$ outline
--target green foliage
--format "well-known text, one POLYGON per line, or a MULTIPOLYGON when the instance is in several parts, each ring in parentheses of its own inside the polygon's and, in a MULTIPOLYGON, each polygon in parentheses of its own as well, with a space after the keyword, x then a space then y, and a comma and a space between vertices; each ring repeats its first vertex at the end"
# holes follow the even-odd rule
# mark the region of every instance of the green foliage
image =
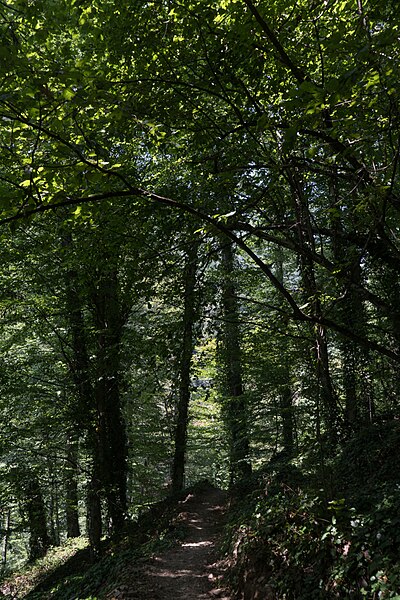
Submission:
POLYGON ((88 555, 87 548, 88 540, 82 537, 69 540, 60 547, 54 547, 50 549, 45 557, 36 561, 33 565, 28 565, 21 569, 17 569, 14 573, 3 578, 0 585, 0 590, 8 599, 8 595, 15 597, 14 593, 19 597, 33 597, 30 592, 45 579, 51 577, 53 573, 62 570, 65 564, 71 563, 75 563, 75 568, 80 561, 83 568, 87 568, 87 559, 88 555))
POLYGON ((341 493, 347 497, 350 503, 360 508, 366 510, 379 503, 384 493, 400 489, 400 467, 397 449, 400 442, 400 429, 398 421, 394 420, 379 424, 365 426, 350 440, 346 443, 335 465, 334 476, 341 493))
POLYGON ((201 345, 196 346, 192 367, 193 377, 193 386, 189 411, 188 438, 188 450, 186 470, 186 482, 189 487, 195 482, 207 479, 219 488, 227 488, 229 474, 228 453, 226 433, 221 414, 222 406, 221 395, 216 384, 217 371, 216 356, 216 338, 206 338, 201 345))
POLYGON ((181 507, 177 503, 178 498, 161 501, 145 510, 136 523, 130 524, 121 539, 104 543, 102 558, 94 564, 90 559, 88 546, 82 551, 82 542, 86 544, 87 540, 71 541, 61 548, 50 552, 49 556, 42 560, 26 571, 24 586, 22 585, 18 574, 4 586, 5 591, 10 585, 18 591, 18 598, 22 594, 29 600, 69 600, 73 597, 77 600, 100 600, 107 597, 111 591, 117 587, 132 574, 136 575, 135 566, 157 553, 165 550, 182 537, 181 525, 178 517, 181 507))
MULTIPOLYGON (((351 501, 361 501, 357 509, 349 500, 337 495, 327 501, 325 495, 317 495, 311 485, 312 479, 308 483, 290 470, 280 468, 259 476, 252 491, 234 507, 227 537, 227 549, 233 560, 233 567, 230 575, 233 585, 247 594, 256 588, 261 595, 270 590, 277 596, 295 600, 317 599, 342 597, 351 598, 396 598, 400 583, 400 566, 398 561, 400 496, 398 492, 398 484, 384 483, 382 479, 371 482, 366 481, 369 492, 374 491, 373 499, 366 508, 363 489, 358 486, 358 495, 355 489, 351 501)), ((351 471, 346 480, 351 480, 351 471)))
MULTIPOLYGON (((84 497, 93 464, 108 451, 110 438, 98 443, 101 420, 121 400, 104 433, 119 424, 120 440, 127 431, 127 469, 123 447, 114 463, 128 487, 130 515, 167 493, 176 417, 182 337, 183 288, 182 267, 187 245, 195 236, 200 246, 198 343, 193 361, 187 461, 188 482, 203 476, 227 484, 227 440, 221 421, 222 364, 215 358, 224 325, 221 310, 221 279, 217 264, 226 240, 236 242, 237 327, 245 405, 248 409, 251 459, 258 468, 274 457, 298 456, 304 475, 280 468, 269 472, 268 500, 252 498, 248 520, 256 556, 270 535, 272 551, 264 558, 280 594, 392 595, 398 575, 392 553, 372 536, 382 534, 395 547, 387 522, 395 523, 399 400, 399 147, 399 17, 396 3, 341 0, 329 2, 193 0, 179 3, 111 1, 13 0, 1 3, 0 48, 0 222, 1 226, 0 309, 0 487, 1 515, 12 512, 10 567, 23 558, 28 538, 24 479, 31 473, 38 477, 53 538, 65 536, 64 489, 69 457, 64 444, 72 432, 77 442, 76 472, 80 520, 85 516, 84 497), (117 390, 106 411, 98 392, 109 375, 117 390), (380 427, 371 423, 387 414, 391 420, 380 427), (340 458, 326 460, 336 443, 340 458), (304 592, 298 589, 302 563, 304 567, 304 592), (310 471, 314 486, 310 492, 305 484, 310 471), (105 338, 112 341, 102 355, 100 349, 105 338)), ((108 470, 99 495, 115 493, 108 470)), ((85 595, 98 592, 82 583, 85 595)))

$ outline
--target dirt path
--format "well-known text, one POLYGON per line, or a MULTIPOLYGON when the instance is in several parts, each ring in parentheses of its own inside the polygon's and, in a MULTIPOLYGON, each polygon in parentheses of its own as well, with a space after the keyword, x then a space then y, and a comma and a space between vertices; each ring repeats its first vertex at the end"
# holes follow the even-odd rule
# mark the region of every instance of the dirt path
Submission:
POLYGON ((222 526, 224 504, 226 500, 224 492, 216 489, 209 489, 194 496, 190 495, 181 503, 182 509, 180 516, 186 527, 187 534, 180 544, 154 557, 151 563, 147 563, 143 568, 140 573, 136 573, 135 581, 125 586, 125 590, 120 590, 120 594, 114 592, 110 599, 143 600, 209 600, 213 598, 221 600, 230 600, 229 595, 220 586, 220 575, 218 567, 215 544, 222 526))

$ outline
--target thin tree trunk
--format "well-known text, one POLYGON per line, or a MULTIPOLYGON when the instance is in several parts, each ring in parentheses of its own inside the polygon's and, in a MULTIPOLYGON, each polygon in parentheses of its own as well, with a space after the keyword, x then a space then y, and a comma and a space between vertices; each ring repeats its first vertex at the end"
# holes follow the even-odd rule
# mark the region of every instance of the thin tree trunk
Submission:
POLYGON ((172 488, 173 492, 177 492, 183 489, 184 485, 185 463, 187 440, 187 434, 188 416, 190 397, 190 382, 191 362, 194 346, 194 340, 193 331, 196 315, 196 295, 195 291, 196 283, 197 260, 198 244, 196 243, 191 246, 188 250, 185 270, 184 275, 184 303, 183 326, 183 334, 181 350, 181 355, 179 363, 179 390, 175 431, 174 440, 174 454, 172 468, 172 488))
MULTIPOLYGON (((393 268, 387 268, 383 274, 383 283, 387 294, 393 306, 398 308, 400 305, 400 280, 398 271, 393 268)), ((399 310, 394 310, 391 316, 390 323, 394 338, 397 352, 400 352, 400 321, 399 310)), ((389 387, 392 391, 393 401, 396 406, 400 397, 400 370, 396 367, 390 378, 391 380, 389 387)))
MULTIPOLYGON (((280 397, 281 400, 280 407, 282 422, 282 434, 284 451, 286 456, 289 457, 293 456, 294 452, 294 423, 293 396, 289 380, 288 382, 283 384, 280 397)), ((290 377, 290 370, 287 361, 285 361, 285 372, 288 377, 290 377)))
MULTIPOLYGON (((300 247, 304 248, 304 252, 299 256, 301 276, 306 297, 310 304, 310 312, 319 319, 323 317, 320 299, 320 292, 317 285, 313 262, 308 256, 307 250, 310 249, 313 255, 315 251, 315 242, 312 230, 308 202, 296 173, 288 170, 288 178, 292 191, 297 223, 297 234, 300 247)), ((336 439, 336 429, 338 417, 338 399, 331 379, 328 350, 327 333, 324 326, 317 324, 312 326, 312 331, 314 338, 313 357, 319 393, 321 397, 322 407, 322 413, 329 440, 334 443, 336 439)))
MULTIPOLYGON (((345 395, 345 415, 347 424, 353 429, 357 428, 361 422, 372 422, 374 413, 373 388, 368 376, 369 351, 364 348, 360 348, 354 341, 342 339, 340 345, 342 353, 343 371, 343 384, 345 395)), ((341 308, 342 320, 348 329, 360 332, 366 331, 365 311, 362 300, 354 289, 348 289, 346 293, 341 308)), ((361 280, 361 270, 359 261, 354 269, 354 277, 359 283, 361 280)))
POLYGON ((2 550, 2 565, 3 569, 6 567, 7 561, 8 548, 10 535, 11 523, 11 509, 7 509, 5 515, 4 530, 2 550))
POLYGON ((59 510, 58 501, 58 497, 57 482, 53 481, 52 480, 51 487, 49 506, 49 512, 50 534, 50 540, 52 546, 60 546, 60 536, 59 521, 58 508, 59 510))
POLYGON ((101 501, 100 474, 99 463, 94 461, 92 468, 92 475, 87 490, 87 498, 86 502, 87 508, 87 514, 86 518, 88 535, 90 544, 90 551, 92 560, 97 560, 101 553, 102 520, 101 501))
POLYGON ((64 475, 65 487, 65 507, 67 531, 67 537, 72 538, 80 536, 79 516, 78 507, 78 450, 77 443, 71 434, 67 439, 67 457, 64 475))
MULTIPOLYGON (((351 280, 341 291, 342 299, 339 305, 340 317, 347 330, 365 333, 366 329, 366 323, 364 306, 358 290, 362 285, 362 274, 359 254, 353 251, 343 243, 343 228, 341 215, 338 208, 338 201, 337 182, 334 177, 331 184, 331 190, 334 210, 330 218, 330 227, 332 231, 332 250, 337 263, 348 270, 351 280)), ((340 338, 340 348, 342 356, 342 376, 345 401, 345 421, 351 429, 356 429, 362 420, 372 420, 374 410, 373 393, 372 387, 368 383, 367 369, 368 361, 368 350, 359 347, 353 340, 340 338)))
POLYGON ((222 248, 223 285, 222 290, 222 301, 224 321, 223 330, 223 359, 225 367, 225 382, 227 398, 225 409, 225 419, 229 434, 230 448, 230 477, 231 485, 240 481, 251 474, 251 465, 249 457, 250 449, 248 426, 247 406, 242 377, 242 360, 240 340, 239 317, 235 285, 233 277, 234 269, 234 262, 233 245, 229 243, 222 248))
POLYGON ((49 491, 50 491, 48 503, 49 529, 49 535, 51 546, 60 546, 60 540, 59 517, 58 493, 57 467, 54 457, 49 455, 47 458, 47 464, 49 479, 49 491))
MULTIPOLYGON (((281 358, 280 371, 281 375, 280 388, 280 408, 282 423, 282 435, 284 452, 288 458, 294 454, 294 431, 295 427, 294 420, 293 393, 291 385, 291 373, 290 369, 288 341, 286 336, 280 342, 280 354, 281 358)), ((283 286, 284 283, 283 253, 279 248, 276 260, 276 277, 283 286)), ((288 319, 285 323, 286 329, 288 324, 288 319)))

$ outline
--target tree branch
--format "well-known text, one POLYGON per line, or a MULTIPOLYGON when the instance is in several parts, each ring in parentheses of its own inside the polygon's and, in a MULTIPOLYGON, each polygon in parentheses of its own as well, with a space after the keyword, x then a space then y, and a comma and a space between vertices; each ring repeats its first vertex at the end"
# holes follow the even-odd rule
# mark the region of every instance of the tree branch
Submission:
POLYGON ((290 71, 297 81, 301 83, 309 79, 301 68, 297 67, 289 56, 273 31, 269 26, 251 0, 243 0, 259 24, 263 31, 278 53, 281 61, 290 71))

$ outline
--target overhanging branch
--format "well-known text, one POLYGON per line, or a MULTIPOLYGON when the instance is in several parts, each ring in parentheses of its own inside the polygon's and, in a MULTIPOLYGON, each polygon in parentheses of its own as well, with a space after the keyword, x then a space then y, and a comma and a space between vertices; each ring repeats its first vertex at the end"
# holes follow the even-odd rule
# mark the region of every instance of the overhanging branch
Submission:
POLYGON ((357 342, 362 346, 386 356, 395 362, 400 363, 400 356, 395 352, 369 338, 356 334, 345 327, 329 319, 309 315, 303 312, 292 295, 280 282, 275 276, 268 265, 248 246, 244 240, 216 218, 209 215, 188 204, 136 187, 131 187, 126 190, 118 190, 82 197, 70 197, 57 203, 44 205, 1 219, 0 225, 11 223, 33 215, 53 211, 63 207, 74 206, 91 203, 95 203, 114 198, 130 198, 135 197, 150 200, 158 204, 183 211, 201 221, 209 224, 216 230, 230 239, 247 254, 266 276, 277 291, 282 295, 293 311, 290 317, 295 320, 323 326, 335 331, 347 338, 357 342))

